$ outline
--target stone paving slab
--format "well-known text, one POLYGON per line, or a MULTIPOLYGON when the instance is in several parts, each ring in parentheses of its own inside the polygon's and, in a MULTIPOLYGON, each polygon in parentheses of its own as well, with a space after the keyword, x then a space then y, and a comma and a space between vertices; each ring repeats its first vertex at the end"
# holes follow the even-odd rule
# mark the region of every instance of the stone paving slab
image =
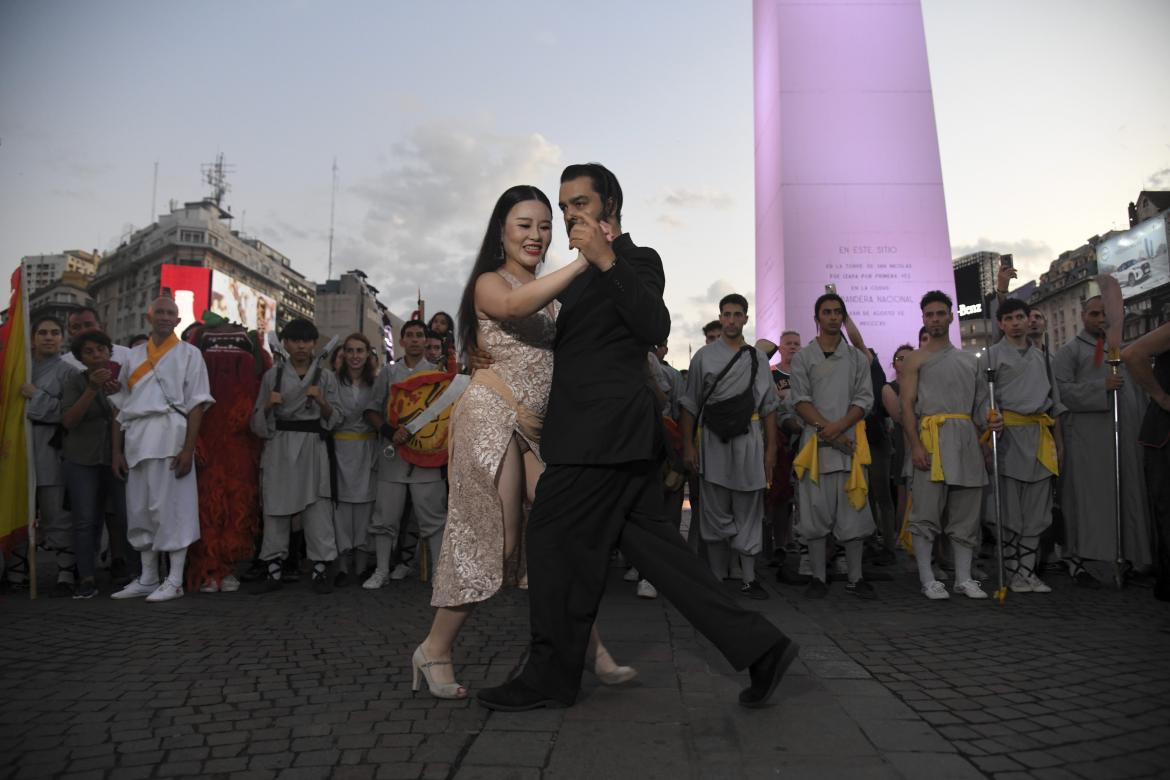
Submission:
MULTIPOLYGON (((767 584, 772 599, 749 603, 794 636, 803 648, 769 709, 748 712, 734 702, 746 681, 663 600, 639 600, 615 568, 599 616, 600 629, 616 659, 640 668, 638 683, 609 689, 587 674, 577 706, 531 713, 490 713, 471 702, 439 701, 410 691, 409 655, 432 620, 426 585, 407 581, 373 593, 351 588, 316 597, 304 582, 269 595, 197 594, 169 603, 79 601, 0 595, 0 779, 57 777, 134 778, 545 778, 624 777, 1097 778, 1166 776, 1170 750, 1170 611, 1143 589, 1080 591, 1058 576, 1051 595, 1011 594, 1006 605, 962 600, 927 602, 904 564, 892 582, 878 582, 878 602, 853 600, 835 583, 824 601, 806 601, 799 587, 767 584)), ((527 594, 512 590, 483 605, 471 618, 456 652, 459 679, 474 688, 500 682, 519 660, 527 638, 527 594)))

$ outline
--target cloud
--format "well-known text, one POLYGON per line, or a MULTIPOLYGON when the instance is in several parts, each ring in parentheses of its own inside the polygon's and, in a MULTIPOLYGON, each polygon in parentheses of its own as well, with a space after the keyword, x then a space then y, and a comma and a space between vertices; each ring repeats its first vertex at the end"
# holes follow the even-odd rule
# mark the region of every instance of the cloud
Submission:
POLYGON ((709 189, 697 190, 686 188, 674 188, 666 191, 661 198, 661 202, 669 206, 684 208, 714 208, 719 209, 731 207, 734 203, 733 197, 728 193, 722 191, 709 189))
POLYGON ((1161 169, 1155 172, 1148 177, 1145 185, 1145 189, 1152 190, 1170 190, 1170 166, 1161 169))
POLYGON ((390 148, 384 169, 356 182, 349 190, 364 210, 358 227, 335 250, 335 266, 362 267, 382 293, 382 300, 397 314, 408 314, 415 306, 416 292, 421 287, 429 314, 441 309, 454 313, 467 273, 478 249, 490 212, 500 194, 512 185, 553 180, 562 166, 562 150, 539 134, 511 137, 461 123, 418 126, 407 139, 390 148))
POLYGON ((742 293, 730 280, 720 278, 710 284, 705 294, 689 297, 689 302, 697 306, 705 306, 714 313, 719 300, 726 295, 735 292, 741 292, 751 303, 752 293, 742 293))

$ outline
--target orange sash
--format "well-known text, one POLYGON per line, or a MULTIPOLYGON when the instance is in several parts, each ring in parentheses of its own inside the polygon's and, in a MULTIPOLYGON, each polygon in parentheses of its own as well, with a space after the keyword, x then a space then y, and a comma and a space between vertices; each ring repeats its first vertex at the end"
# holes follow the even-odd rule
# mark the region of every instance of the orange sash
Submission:
POLYGON ((146 343, 147 359, 135 369, 127 380, 128 388, 132 390, 137 382, 147 375, 168 352, 180 343, 179 338, 173 333, 160 345, 156 347, 153 339, 148 339, 146 343))

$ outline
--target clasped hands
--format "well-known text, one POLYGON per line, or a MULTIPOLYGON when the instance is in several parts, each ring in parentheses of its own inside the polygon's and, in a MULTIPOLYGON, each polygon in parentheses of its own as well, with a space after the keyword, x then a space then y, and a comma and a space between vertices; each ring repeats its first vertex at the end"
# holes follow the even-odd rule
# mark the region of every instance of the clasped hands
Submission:
POLYGON ((607 222, 597 220, 586 214, 581 214, 574 217, 569 233, 569 248, 578 250, 588 262, 603 271, 609 270, 616 258, 611 246, 614 236, 611 226, 607 222))

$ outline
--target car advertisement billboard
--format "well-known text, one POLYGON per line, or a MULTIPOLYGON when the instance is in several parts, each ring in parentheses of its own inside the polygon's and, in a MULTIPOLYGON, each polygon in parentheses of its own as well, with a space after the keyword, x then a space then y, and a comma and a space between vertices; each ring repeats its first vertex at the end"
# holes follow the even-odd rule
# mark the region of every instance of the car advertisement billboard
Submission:
POLYGON ((1170 282, 1170 254, 1168 256, 1165 217, 1160 215, 1143 222, 1120 234, 1111 237, 1097 246, 1098 272, 1111 274, 1120 284, 1124 298, 1129 299, 1170 282))

